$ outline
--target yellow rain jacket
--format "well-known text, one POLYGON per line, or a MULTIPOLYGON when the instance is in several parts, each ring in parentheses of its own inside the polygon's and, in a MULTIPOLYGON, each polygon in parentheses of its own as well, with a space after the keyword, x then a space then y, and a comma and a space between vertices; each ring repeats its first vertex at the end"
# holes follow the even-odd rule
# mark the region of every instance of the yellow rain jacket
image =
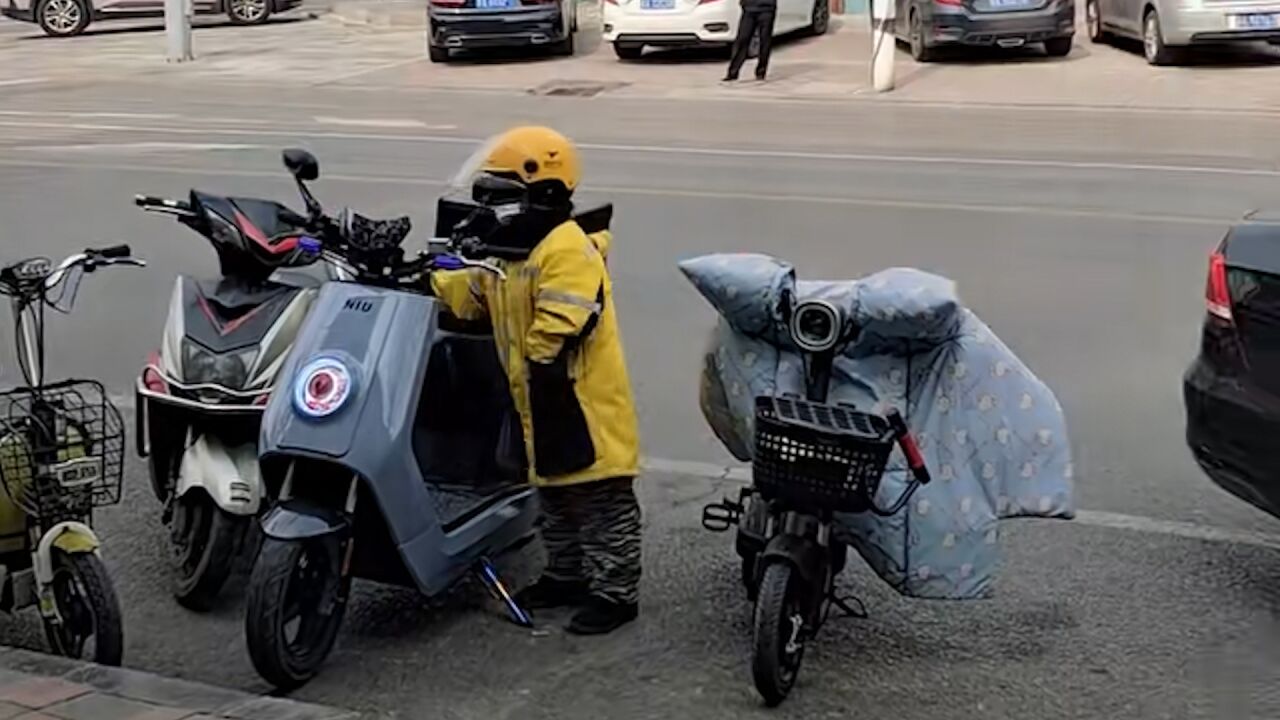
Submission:
POLYGON ((638 430, 635 409, 614 309, 611 282, 604 263, 611 237, 608 230, 588 235, 572 219, 553 229, 523 261, 496 260, 507 276, 505 280, 485 271, 469 270, 435 273, 432 278, 433 292, 462 320, 479 320, 487 317, 492 325, 498 352, 507 374, 514 403, 520 413, 532 485, 562 486, 618 477, 633 477, 639 474, 638 430))

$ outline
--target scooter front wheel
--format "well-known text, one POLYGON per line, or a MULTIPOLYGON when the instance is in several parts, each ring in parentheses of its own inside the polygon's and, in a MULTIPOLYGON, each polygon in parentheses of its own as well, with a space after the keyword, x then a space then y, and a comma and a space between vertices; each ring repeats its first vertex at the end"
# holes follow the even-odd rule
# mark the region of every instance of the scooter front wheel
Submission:
POLYGON ((177 499, 170 530, 174 551, 173 561, 176 577, 174 592, 175 599, 185 608, 195 611, 209 611, 214 605, 217 597, 230 575, 252 525, 252 518, 247 516, 234 516, 218 507, 208 496, 201 493, 189 493, 184 497, 177 499))
POLYGON ((291 690, 302 686, 315 676, 334 645, 343 617, 345 606, 336 555, 326 543, 332 540, 308 540, 286 541, 268 538, 263 543, 249 583, 246 612, 246 640, 251 660, 258 673, 266 680, 281 690, 291 690))
POLYGON ((752 671, 755 685, 768 707, 775 707, 784 701, 794 686, 804 652, 804 583, 789 563, 774 561, 764 567, 755 607, 752 671))
POLYGON ((123 620, 116 593, 105 566, 95 553, 69 553, 55 549, 53 553, 53 576, 50 586, 60 621, 44 618, 46 636, 53 651, 68 658, 89 660, 101 665, 120 666, 123 653, 123 620))

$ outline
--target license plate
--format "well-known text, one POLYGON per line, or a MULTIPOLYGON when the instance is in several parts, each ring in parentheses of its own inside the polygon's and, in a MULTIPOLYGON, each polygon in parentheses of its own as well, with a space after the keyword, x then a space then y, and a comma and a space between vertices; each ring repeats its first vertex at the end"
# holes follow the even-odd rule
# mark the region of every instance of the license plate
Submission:
POLYGON ((675 9, 675 0, 642 0, 640 5, 642 10, 670 10, 675 9))
POLYGON ((50 472, 57 480, 60 486, 66 489, 72 489, 92 484, 100 479, 103 473, 102 460, 98 458, 82 458, 61 463, 51 467, 50 472))
POLYGON ((1260 29, 1274 29, 1280 26, 1280 15, 1274 14, 1244 14, 1230 16, 1230 27, 1233 29, 1243 30, 1260 29))
POLYGON ((1000 10, 1012 10, 1029 8, 1035 5, 1038 0, 987 0, 988 5, 993 9, 1000 10))
POLYGON ((476 0, 476 7, 479 9, 509 9, 517 6, 517 0, 476 0))

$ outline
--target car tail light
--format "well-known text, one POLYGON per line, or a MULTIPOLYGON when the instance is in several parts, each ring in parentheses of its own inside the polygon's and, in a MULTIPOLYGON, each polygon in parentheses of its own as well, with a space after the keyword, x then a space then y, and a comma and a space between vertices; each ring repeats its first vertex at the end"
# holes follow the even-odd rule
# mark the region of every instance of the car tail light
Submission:
POLYGON ((963 0, 934 0, 935 4, 947 6, 960 7, 963 5, 963 0))
POLYGON ((1209 258, 1209 269, 1206 288, 1206 299, 1207 311, 1210 315, 1228 322, 1233 320, 1231 301, 1227 279, 1227 273, 1225 256, 1220 252, 1215 252, 1209 258))
POLYGON ((618 0, 603 0, 608 4, 615 5, 615 6, 619 4, 618 0))
POLYGON ((462 7, 466 4, 466 0, 429 0, 430 4, 434 6, 455 8, 462 7))
POLYGON ((698 0, 698 5, 704 5, 709 4, 714 2, 718 2, 721 0, 698 0))

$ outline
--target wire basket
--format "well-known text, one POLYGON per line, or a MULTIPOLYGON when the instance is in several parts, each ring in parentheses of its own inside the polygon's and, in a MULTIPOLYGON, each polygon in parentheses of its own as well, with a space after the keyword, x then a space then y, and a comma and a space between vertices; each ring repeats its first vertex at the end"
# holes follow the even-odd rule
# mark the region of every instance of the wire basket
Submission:
POLYGON ((754 483, 764 497, 779 500, 802 510, 846 512, 862 512, 867 510, 876 493, 895 440, 894 431, 883 417, 859 412, 849 407, 820 404, 794 398, 762 396, 756 399, 755 432, 755 452, 753 462, 754 483))
POLYGON ((118 410, 108 401, 103 385, 94 381, 68 381, 46 386, 38 391, 25 388, 0 393, 0 481, 9 500, 42 524, 87 517, 93 508, 118 503, 121 497, 123 475, 124 443, 123 423, 118 410))

